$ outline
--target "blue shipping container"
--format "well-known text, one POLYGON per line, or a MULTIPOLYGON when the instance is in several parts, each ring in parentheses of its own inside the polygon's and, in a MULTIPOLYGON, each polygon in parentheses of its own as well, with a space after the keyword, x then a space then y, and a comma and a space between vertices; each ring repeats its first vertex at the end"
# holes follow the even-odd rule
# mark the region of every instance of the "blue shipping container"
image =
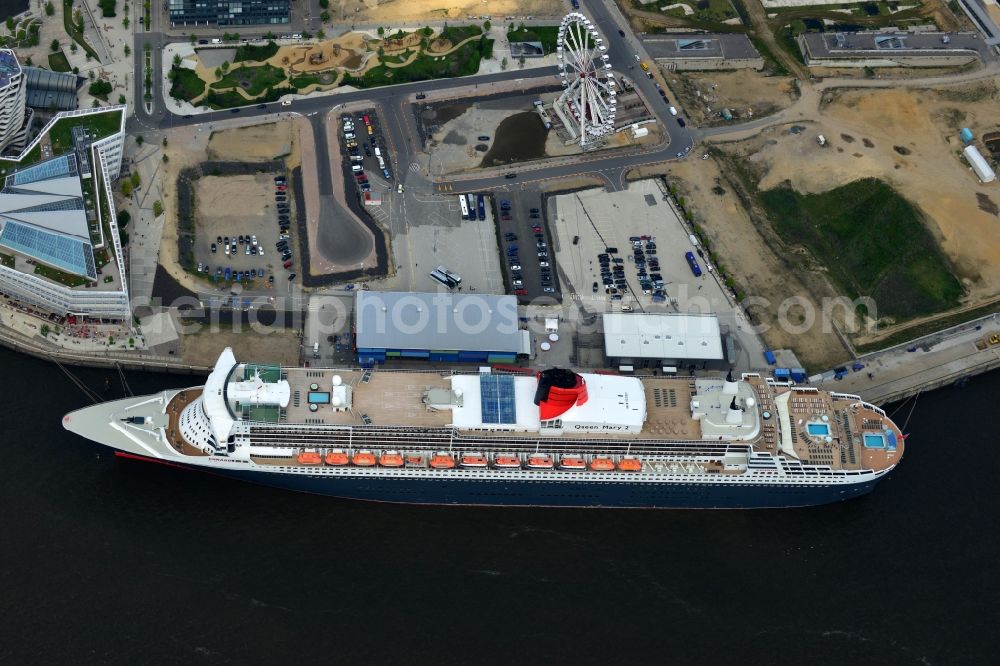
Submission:
POLYGON ((963 128, 961 131, 960 136, 963 143, 967 144, 973 141, 974 137, 972 131, 968 128, 963 128))
POLYGON ((790 369, 786 368, 775 368, 773 372, 775 379, 784 380, 789 380, 791 377, 791 373, 790 369))
POLYGON ((791 368, 791 377, 794 381, 798 383, 802 383, 806 381, 807 375, 805 369, 801 368, 791 368))
POLYGON ((776 365, 776 358, 772 351, 768 350, 764 350, 764 355, 766 362, 770 365, 776 365))

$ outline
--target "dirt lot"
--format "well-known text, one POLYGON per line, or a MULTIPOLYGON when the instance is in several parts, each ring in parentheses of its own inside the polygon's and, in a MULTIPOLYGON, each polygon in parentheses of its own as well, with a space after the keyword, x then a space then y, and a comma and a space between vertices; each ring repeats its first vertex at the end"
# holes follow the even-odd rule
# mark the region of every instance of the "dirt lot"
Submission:
POLYGON ((736 119, 746 119, 769 115, 792 104, 800 96, 791 77, 769 77, 752 70, 739 70, 731 72, 666 72, 664 76, 670 88, 678 99, 683 112, 698 126, 728 124, 720 115, 723 108, 728 108, 736 119))
POLYGON ((188 364, 213 366, 222 350, 228 346, 238 350, 240 358, 259 363, 273 363, 285 365, 297 365, 300 361, 300 343, 298 335, 284 328, 268 328, 261 332, 252 330, 244 325, 244 331, 237 333, 230 327, 225 327, 219 331, 210 331, 207 327, 200 332, 183 335, 183 357, 188 364))
POLYGON ((267 161, 289 155, 293 141, 293 125, 287 121, 279 123, 270 123, 235 129, 213 132, 210 138, 207 152, 209 159, 224 161, 267 161))
POLYGON ((341 19, 352 20, 359 23, 381 21, 390 25, 394 22, 417 19, 422 20, 438 20, 490 15, 495 24, 503 17, 550 16, 560 16, 565 13, 568 5, 560 0, 494 0, 486 5, 480 0, 449 0, 445 2, 434 0, 333 0, 329 11, 335 16, 339 13, 341 19))
MULTIPOLYGON (((801 133, 789 133, 791 124, 773 128, 752 139, 720 146, 733 160, 733 167, 758 174, 762 190, 787 182, 800 192, 822 192, 870 175, 884 180, 920 209, 968 292, 965 307, 991 301, 1000 293, 1000 194, 997 183, 982 186, 960 157, 959 129, 969 126, 977 136, 997 128, 994 111, 1000 94, 995 83, 960 86, 940 91, 920 90, 861 90, 826 92, 815 122, 800 123, 801 133), (828 139, 828 147, 819 147, 816 136, 821 133, 828 139)), ((698 211, 705 211, 705 227, 716 236, 722 261, 732 267, 749 294, 760 293, 775 301, 770 295, 809 293, 811 298, 826 296, 831 289, 820 273, 788 272, 806 261, 796 261, 793 253, 778 258, 763 235, 769 230, 754 227, 732 196, 725 178, 718 184, 727 193, 721 195, 711 192, 719 171, 713 160, 690 160, 672 169, 685 183, 684 191, 698 211), (747 244, 759 246, 757 251, 747 252, 747 244), (723 226, 713 220, 727 220, 723 226)), ((792 344, 807 364, 818 345, 798 343, 792 344)), ((778 347, 774 331, 767 336, 770 343, 778 347)), ((829 334, 824 349, 836 343, 829 334)), ((854 341, 860 343, 873 339, 859 336, 854 341)))

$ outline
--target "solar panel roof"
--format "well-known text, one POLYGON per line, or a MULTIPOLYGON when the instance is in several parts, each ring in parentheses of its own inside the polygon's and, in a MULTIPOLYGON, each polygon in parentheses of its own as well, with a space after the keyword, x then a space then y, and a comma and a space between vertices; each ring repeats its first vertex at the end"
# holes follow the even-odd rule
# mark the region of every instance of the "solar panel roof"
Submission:
POLYGON ((514 377, 510 375, 499 375, 482 373, 480 379, 482 424, 516 424, 516 407, 514 387, 514 377))
POLYGON ((96 280, 96 270, 91 244, 78 238, 55 233, 8 219, 4 221, 3 228, 0 232, 0 244, 49 265, 64 271, 96 280))

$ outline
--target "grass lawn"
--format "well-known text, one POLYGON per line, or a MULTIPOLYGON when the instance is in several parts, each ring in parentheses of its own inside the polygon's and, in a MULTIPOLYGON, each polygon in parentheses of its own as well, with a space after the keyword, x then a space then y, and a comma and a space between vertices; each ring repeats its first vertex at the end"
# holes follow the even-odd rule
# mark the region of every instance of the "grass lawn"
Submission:
POLYGON ((63 0, 64 10, 64 28, 66 32, 74 41, 97 61, 101 61, 93 47, 86 42, 82 32, 72 21, 73 7, 73 0, 63 0))
POLYGON ((870 296, 877 302, 879 316, 891 316, 898 321, 933 313, 956 306, 963 293, 962 287, 915 208, 888 185, 877 179, 862 179, 824 193, 803 195, 785 186, 763 192, 759 196, 780 235, 787 243, 805 246, 825 268, 833 282, 849 297, 870 296))
POLYGON ((295 88, 299 90, 304 89, 314 84, 319 84, 320 81, 318 76, 314 74, 303 74, 290 79, 290 84, 295 88))
POLYGON ((266 45, 242 45, 237 48, 234 57, 234 62, 251 61, 263 61, 267 60, 275 55, 279 48, 275 42, 269 41, 266 45))
POLYGON ((34 272, 36 274, 52 280, 66 286, 73 287, 80 286, 89 282, 86 278, 68 273, 40 264, 36 264, 34 272))
POLYGON ((540 42, 542 43, 545 54, 555 53, 558 39, 558 26, 533 26, 520 29, 516 28, 508 31, 507 36, 508 42, 540 42))
POLYGON ((48 54, 48 62, 51 69, 56 72, 68 72, 72 69, 65 54, 60 50, 59 52, 48 54))
POLYGON ((10 268, 14 268, 15 262, 14 256, 0 253, 0 264, 10 268))
POLYGON ((264 92, 268 89, 286 81, 286 73, 281 69, 268 65, 264 65, 256 67, 241 67, 231 70, 220 80, 210 86, 216 90, 223 90, 237 88, 242 88, 251 96, 256 96, 264 92))
MULTIPOLYGON (((104 138, 118 131, 121 124, 121 110, 117 110, 104 113, 82 116, 63 118, 56 122, 49 131, 49 135, 52 145, 53 155, 59 155, 73 149, 71 130, 75 127, 88 127, 93 131, 95 140, 104 138)), ((26 158, 24 164, 32 164, 26 158)))
POLYGON ((171 97, 187 101, 191 101, 203 94, 206 86, 205 82, 192 70, 179 67, 176 67, 171 70, 173 80, 170 92, 171 97))
POLYGON ((471 37, 478 36, 482 34, 481 26, 477 25, 468 25, 466 26, 448 26, 442 29, 442 31, 438 36, 438 38, 446 39, 452 42, 453 46, 471 37))
POLYGON ((341 85, 352 85, 363 88, 402 83, 470 75, 478 72, 480 61, 483 57, 488 57, 492 52, 493 40, 484 38, 465 45, 445 56, 437 56, 422 54, 411 63, 403 67, 390 68, 380 65, 368 71, 361 77, 345 76, 341 85))

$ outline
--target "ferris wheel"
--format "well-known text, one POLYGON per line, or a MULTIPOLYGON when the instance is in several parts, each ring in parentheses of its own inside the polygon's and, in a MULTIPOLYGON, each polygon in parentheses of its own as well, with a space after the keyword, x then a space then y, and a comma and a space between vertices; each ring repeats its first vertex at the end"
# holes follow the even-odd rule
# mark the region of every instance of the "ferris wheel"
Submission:
POLYGON ((613 132, 616 109, 616 83, 607 51, 602 39, 590 20, 581 13, 573 12, 564 17, 559 28, 557 46, 558 66, 565 90, 557 101, 575 122, 574 132, 583 147, 593 147, 600 142, 601 138, 613 132))

